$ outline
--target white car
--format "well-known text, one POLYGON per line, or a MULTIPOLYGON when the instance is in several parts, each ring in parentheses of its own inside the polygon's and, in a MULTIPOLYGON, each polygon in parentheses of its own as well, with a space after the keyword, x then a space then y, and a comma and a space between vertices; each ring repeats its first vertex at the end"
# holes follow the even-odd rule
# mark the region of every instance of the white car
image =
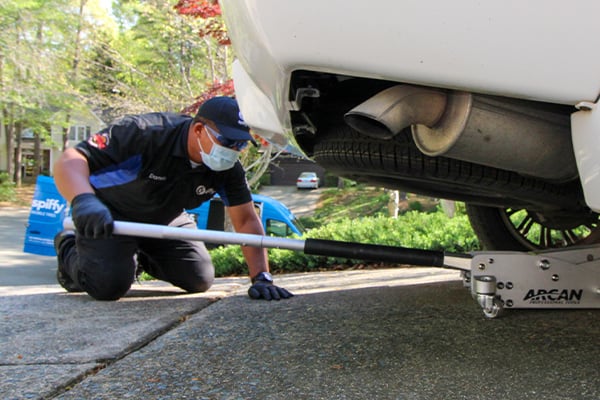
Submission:
POLYGON ((297 177, 296 185, 298 189, 318 189, 319 185, 319 179, 318 175, 314 172, 303 172, 297 177))
POLYGON ((507 250, 537 250, 600 242, 599 214, 600 206, 600 54, 598 49, 600 4, 597 0, 566 1, 540 0, 498 2, 465 0, 428 2, 416 0, 389 0, 357 1, 221 0, 225 19, 237 57, 233 70, 236 94, 245 119, 254 131, 276 145, 290 147, 314 160, 328 171, 351 179, 429 196, 466 202, 471 223, 485 248, 507 250))

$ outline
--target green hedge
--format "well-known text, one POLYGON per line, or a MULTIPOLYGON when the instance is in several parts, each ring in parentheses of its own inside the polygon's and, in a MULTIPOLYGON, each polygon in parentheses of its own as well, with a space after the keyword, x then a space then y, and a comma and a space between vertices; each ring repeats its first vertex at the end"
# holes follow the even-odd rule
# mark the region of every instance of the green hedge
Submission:
POLYGON ((15 187, 15 183, 10 180, 8 173, 4 172, 0 172, 0 201, 10 201, 14 200, 16 194, 15 187))
MULTIPOLYGON (((353 219, 344 219, 310 230, 303 238, 310 238, 406 247, 422 249, 455 252, 467 252, 479 249, 479 243, 468 221, 467 216, 461 213, 452 219, 440 210, 432 213, 413 211, 408 212, 396 219, 382 216, 353 219)), ((268 249, 271 270, 275 272, 299 272, 348 267, 365 261, 332 257, 314 256, 288 250, 268 249)), ((217 276, 242 275, 247 274, 247 268, 239 246, 235 245, 216 248, 210 251, 217 276)))

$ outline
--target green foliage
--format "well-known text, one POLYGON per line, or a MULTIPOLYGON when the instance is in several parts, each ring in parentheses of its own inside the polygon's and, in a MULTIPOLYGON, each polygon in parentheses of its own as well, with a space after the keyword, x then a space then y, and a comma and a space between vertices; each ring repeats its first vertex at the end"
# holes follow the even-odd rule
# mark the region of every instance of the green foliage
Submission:
POLYGON ((52 119, 57 110, 64 109, 78 103, 73 85, 72 63, 74 51, 71 44, 75 39, 74 32, 79 23, 78 8, 73 2, 66 0, 30 0, 17 2, 4 2, 0 8, 0 65, 0 81, 2 87, 0 101, 3 111, 5 125, 13 124, 20 129, 28 128, 45 140, 49 139, 49 126, 53 123, 52 119))
POLYGON ((271 176, 269 172, 264 172, 260 177, 257 184, 253 189, 253 192, 258 193, 261 187, 264 186, 270 185, 271 181, 271 176))
MULTIPOLYGON (((43 130, 48 126, 66 123, 64 114, 59 121, 50 121, 58 110, 68 114, 85 106, 104 110, 110 119, 126 114, 147 111, 180 111, 204 91, 208 85, 229 79, 229 73, 231 52, 210 37, 200 37, 199 33, 209 22, 204 19, 181 15, 174 9, 175 1, 150 0, 141 2, 125 0, 113 1, 111 13, 102 7, 99 0, 34 0, 12 1, 0 0, 0 65, 0 80, 2 87, 0 102, 11 121, 23 121, 24 126, 45 137, 43 130)), ((220 21, 220 15, 210 19, 220 21)))
MULTIPOLYGON (((345 218, 309 231, 303 239, 309 238, 405 247, 450 252, 467 252, 479 249, 479 243, 471 228, 466 215, 460 212, 455 217, 450 218, 440 210, 429 213, 410 211, 395 219, 383 216, 355 218, 345 218)), ((288 250, 268 249, 271 269, 276 272, 295 272, 312 271, 320 269, 348 267, 364 261, 337 257, 314 256, 288 250)), ((217 276, 247 273, 244 260, 239 246, 229 246, 211 250, 217 276)))
POLYGON ((317 223, 322 223, 341 218, 357 218, 367 215, 371 216, 384 215, 388 214, 387 207, 389 200, 389 195, 384 189, 372 187, 368 187, 363 185, 348 185, 343 189, 331 188, 323 191, 318 207, 313 216, 317 223))
MULTIPOLYGON (((397 219, 388 217, 389 192, 383 189, 353 183, 347 185, 342 189, 335 188, 323 190, 316 212, 313 216, 299 218, 300 222, 308 229, 302 240, 309 238, 347 242, 383 245, 452 252, 467 252, 480 249, 479 244, 466 215, 464 204, 457 202, 455 215, 452 219, 446 215, 434 199, 422 198, 412 195, 407 196, 409 200, 405 200, 405 208, 397 219)), ((268 249, 271 269, 275 272, 303 272, 324 269, 334 269, 347 268, 366 261, 337 257, 314 256, 288 250, 268 249)), ((236 275, 243 275, 247 273, 245 262, 239 247, 232 245, 211 250, 217 276, 236 275)))
POLYGON ((241 275, 247 275, 247 267, 240 246, 234 245, 223 246, 212 249, 210 252, 213 263, 215 267, 215 276, 241 275))
POLYGON ((303 226, 306 230, 310 230, 317 227, 321 226, 321 222, 317 220, 312 216, 300 216, 302 217, 298 217, 298 220, 302 227, 303 226))
POLYGON ((10 201, 14 200, 15 196, 15 184, 10 179, 6 172, 2 172, 0 175, 0 201, 10 201))
MULTIPOLYGON (((312 227, 299 241, 307 238, 366 244, 372 244, 461 253, 480 250, 480 245, 469 223, 463 203, 457 203, 455 217, 449 218, 439 206, 430 212, 408 211, 396 218, 392 218, 382 215, 364 217, 350 217, 330 218, 330 223, 318 225, 317 219, 304 217, 300 219, 302 223, 314 223, 312 227)), ((293 272, 304 272, 350 268, 358 264, 365 264, 365 260, 309 255, 296 251, 277 249, 268 249, 271 270, 276 273, 293 272)), ((216 276, 247 275, 247 267, 239 245, 229 245, 210 250, 216 276)), ((356 200, 347 192, 336 195, 329 193, 325 198, 343 196, 347 202, 352 203, 356 200)), ((338 214, 339 210, 346 208, 346 204, 338 202, 337 206, 331 206, 331 214, 338 214)), ((371 190, 370 194, 379 197, 377 190, 371 190)), ((366 197, 356 196, 363 203, 366 197)))
POLYGON ((413 201, 409 202, 409 208, 410 210, 419 211, 423 211, 423 205, 418 201, 413 201))
POLYGON ((94 78, 88 81, 89 91, 100 94, 100 106, 110 110, 112 119, 125 114, 152 111, 181 111, 214 82, 226 81, 229 77, 229 53, 213 39, 199 37, 199 32, 208 22, 203 19, 180 15, 174 7, 175 1, 150 0, 142 1, 113 1, 112 12, 116 29, 112 32, 108 32, 92 43, 88 56, 94 61, 86 64, 86 74, 94 78))

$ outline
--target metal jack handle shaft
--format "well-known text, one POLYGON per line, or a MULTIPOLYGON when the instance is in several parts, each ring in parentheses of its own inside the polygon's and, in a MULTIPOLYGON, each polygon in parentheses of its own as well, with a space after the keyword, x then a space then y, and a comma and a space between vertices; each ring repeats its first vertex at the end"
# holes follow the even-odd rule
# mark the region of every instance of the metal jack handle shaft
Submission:
MULTIPOLYGON (((442 267, 469 271, 471 255, 457 255, 447 256, 444 252, 406 248, 402 247, 366 244, 318 239, 308 239, 304 240, 219 231, 190 229, 151 224, 120 221, 115 221, 113 233, 117 235, 134 236, 165 239, 174 239, 226 244, 238 244, 244 246, 284 249, 303 252, 310 255, 330 256, 364 260, 426 266, 442 267)), ((74 229, 73 219, 67 218, 63 221, 65 229, 74 229)))

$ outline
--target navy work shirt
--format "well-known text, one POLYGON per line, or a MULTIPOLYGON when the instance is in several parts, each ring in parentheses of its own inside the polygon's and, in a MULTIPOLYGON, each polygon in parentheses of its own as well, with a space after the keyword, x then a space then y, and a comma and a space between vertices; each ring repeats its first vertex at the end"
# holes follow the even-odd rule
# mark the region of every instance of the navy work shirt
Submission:
POLYGON ((76 149, 87 158, 90 170, 90 182, 98 197, 111 211, 115 219, 166 225, 185 210, 195 208, 218 192, 226 206, 240 205, 252 200, 242 164, 238 160, 233 168, 225 171, 213 171, 203 165, 192 167, 188 154, 187 146, 189 130, 192 120, 190 116, 172 113, 152 113, 142 115, 128 116, 77 144, 76 149))

